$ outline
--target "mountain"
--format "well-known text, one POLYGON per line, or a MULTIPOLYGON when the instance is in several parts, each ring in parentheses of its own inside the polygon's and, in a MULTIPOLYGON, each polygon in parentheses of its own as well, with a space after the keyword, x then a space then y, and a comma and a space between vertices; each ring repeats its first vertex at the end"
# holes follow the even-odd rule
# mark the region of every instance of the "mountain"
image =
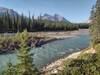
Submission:
POLYGON ((14 14, 14 16, 18 15, 18 13, 12 9, 4 8, 5 7, 0 7, 0 15, 1 15, 8 12, 9 14, 9 15, 13 16, 14 14))
MULTIPOLYGON (((45 14, 42 16, 40 17, 44 20, 57 21, 62 21, 71 23, 68 21, 68 20, 61 16, 57 14, 54 14, 53 16, 46 13, 47 14, 45 14)), ((0 15, 4 15, 3 14, 8 12, 10 16, 14 16, 19 15, 20 16, 17 12, 12 9, 4 8, 5 7, 0 7, 0 15)))
POLYGON ((53 15, 53 16, 46 13, 47 14, 45 14, 42 16, 40 17, 44 20, 48 20, 55 21, 67 21, 65 22, 69 21, 67 20, 63 17, 57 14, 53 15))

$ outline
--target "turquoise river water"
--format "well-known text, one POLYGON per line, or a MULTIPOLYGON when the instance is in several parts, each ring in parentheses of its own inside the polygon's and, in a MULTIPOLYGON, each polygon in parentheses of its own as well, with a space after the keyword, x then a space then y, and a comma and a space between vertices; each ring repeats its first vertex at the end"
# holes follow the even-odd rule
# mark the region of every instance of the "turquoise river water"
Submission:
MULTIPOLYGON (((34 48, 32 49, 32 53, 34 53, 34 60, 33 60, 35 65, 36 65, 37 68, 43 67, 45 65, 51 63, 51 62, 56 60, 65 55, 67 56, 67 55, 72 53, 83 49, 87 47, 88 47, 90 39, 90 38, 89 34, 80 34, 80 35, 73 37, 60 40, 54 41, 50 43, 46 44, 41 47, 38 48, 34 48)), ((3 70, 6 64, 9 60, 15 64, 18 62, 16 56, 18 54, 14 53, 12 54, 10 54, 0 55, 0 70, 3 70)))

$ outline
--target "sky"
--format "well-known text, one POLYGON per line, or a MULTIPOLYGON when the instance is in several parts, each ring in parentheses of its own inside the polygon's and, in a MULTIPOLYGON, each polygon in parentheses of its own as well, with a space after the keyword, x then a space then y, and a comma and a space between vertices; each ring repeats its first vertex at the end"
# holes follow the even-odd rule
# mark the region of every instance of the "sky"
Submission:
POLYGON ((55 13, 60 15, 64 17, 68 20, 72 22, 84 22, 88 21, 90 14, 92 6, 96 3, 96 0, 0 0, 0 7, 4 7, 12 9, 16 11, 20 14, 22 13, 27 16, 29 15, 29 10, 32 16, 33 13, 35 16, 39 16, 40 14, 43 15, 45 13, 47 13, 51 15, 54 15, 55 13))

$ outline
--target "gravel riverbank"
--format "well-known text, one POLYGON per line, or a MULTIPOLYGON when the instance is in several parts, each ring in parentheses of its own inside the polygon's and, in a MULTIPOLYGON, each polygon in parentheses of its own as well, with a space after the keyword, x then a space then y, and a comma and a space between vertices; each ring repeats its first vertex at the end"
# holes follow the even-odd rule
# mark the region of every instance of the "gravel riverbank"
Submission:
POLYGON ((58 73, 58 71, 62 71, 64 67, 63 63, 65 62, 63 61, 68 61, 70 59, 76 59, 81 55, 87 53, 92 53, 92 54, 97 52, 92 48, 90 49, 88 49, 76 52, 73 53, 68 56, 65 57, 57 60, 58 61, 53 62, 50 64, 42 68, 43 74, 43 75, 54 74, 58 73))

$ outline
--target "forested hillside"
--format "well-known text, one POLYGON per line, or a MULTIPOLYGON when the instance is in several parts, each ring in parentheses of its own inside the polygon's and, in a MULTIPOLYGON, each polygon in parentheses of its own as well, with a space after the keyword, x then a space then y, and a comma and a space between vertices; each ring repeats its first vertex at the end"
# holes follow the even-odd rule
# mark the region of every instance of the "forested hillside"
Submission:
POLYGON ((14 11, 10 9, 8 10, 6 10, 7 8, 3 9, 1 9, 0 12, 0 32, 9 32, 11 33, 20 31, 18 32, 20 32, 24 30, 25 29, 26 29, 30 32, 39 31, 63 31, 78 30, 80 28, 88 28, 89 24, 81 24, 75 25, 67 20, 65 18, 55 14, 54 16, 49 15, 45 14, 43 15, 45 16, 41 16, 41 15, 37 17, 39 18, 35 19, 33 14, 33 17, 32 15, 31 17, 29 12, 29 17, 24 16, 24 14, 20 15, 18 14, 14 11))

